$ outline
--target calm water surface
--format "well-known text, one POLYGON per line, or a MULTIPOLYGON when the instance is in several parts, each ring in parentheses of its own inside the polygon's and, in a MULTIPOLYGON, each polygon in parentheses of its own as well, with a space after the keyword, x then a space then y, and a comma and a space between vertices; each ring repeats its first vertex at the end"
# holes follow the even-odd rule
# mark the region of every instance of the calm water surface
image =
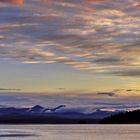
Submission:
POLYGON ((140 125, 16 125, 1 125, 0 128, 0 140, 113 140, 139 140, 140 138, 140 125))

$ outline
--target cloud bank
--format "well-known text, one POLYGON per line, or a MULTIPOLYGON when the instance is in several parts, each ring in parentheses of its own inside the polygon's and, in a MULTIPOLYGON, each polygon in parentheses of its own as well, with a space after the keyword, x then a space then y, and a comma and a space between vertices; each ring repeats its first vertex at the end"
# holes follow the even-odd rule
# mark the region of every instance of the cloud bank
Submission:
MULTIPOLYGON (((140 75, 140 30, 140 2, 135 0, 86 0, 69 0, 71 1, 57 0, 30 0, 25 2, 22 8, 5 4, 0 4, 0 60, 5 61, 14 61, 22 63, 31 63, 35 64, 42 63, 54 63, 67 65, 73 67, 74 69, 91 71, 96 73, 111 74, 118 76, 130 76, 139 77, 140 75)), ((8 2, 22 2, 20 1, 9 1, 8 2)))
POLYGON ((21 89, 13 88, 0 88, 0 91, 21 91, 21 89))
POLYGON ((0 107, 12 106, 15 107, 30 107, 38 104, 42 105, 46 107, 51 107, 49 108, 55 107, 59 105, 65 105, 69 109, 83 109, 87 111, 94 111, 98 109, 111 110, 109 109, 120 110, 126 110, 139 109, 140 107, 140 102, 139 104, 140 96, 140 91, 133 89, 117 89, 113 91, 103 92, 88 92, 90 93, 85 92, 73 91, 69 92, 72 94, 67 94, 66 92, 48 93, 46 92, 45 94, 41 93, 35 93, 15 92, 17 93, 11 92, 0 92, 0 107))

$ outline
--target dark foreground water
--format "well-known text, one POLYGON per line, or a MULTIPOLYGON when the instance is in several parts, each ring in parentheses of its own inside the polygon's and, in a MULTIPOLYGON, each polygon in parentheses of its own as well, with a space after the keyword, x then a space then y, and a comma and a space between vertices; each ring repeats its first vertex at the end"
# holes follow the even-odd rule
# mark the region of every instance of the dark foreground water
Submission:
POLYGON ((1 125, 0 128, 0 140, 139 140, 140 138, 140 125, 13 125, 1 125))

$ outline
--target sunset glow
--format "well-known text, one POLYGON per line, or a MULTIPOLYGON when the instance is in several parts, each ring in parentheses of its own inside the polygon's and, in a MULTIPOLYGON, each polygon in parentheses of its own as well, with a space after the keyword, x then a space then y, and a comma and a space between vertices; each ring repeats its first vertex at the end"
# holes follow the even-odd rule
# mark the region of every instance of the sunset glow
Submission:
POLYGON ((9 3, 17 5, 22 5, 23 4, 23 0, 0 0, 0 2, 7 3, 9 3))
POLYGON ((28 95, 28 93, 42 96, 46 95, 51 96, 67 98, 77 97, 89 99, 109 101, 121 101, 126 102, 127 99, 132 99, 132 102, 137 102, 138 98, 140 98, 140 2, 136 0, 24 0, 0 0, 0 52, 0 84, 1 92, 11 93, 15 95, 16 93, 28 95), (16 91, 15 89, 20 89, 16 91))

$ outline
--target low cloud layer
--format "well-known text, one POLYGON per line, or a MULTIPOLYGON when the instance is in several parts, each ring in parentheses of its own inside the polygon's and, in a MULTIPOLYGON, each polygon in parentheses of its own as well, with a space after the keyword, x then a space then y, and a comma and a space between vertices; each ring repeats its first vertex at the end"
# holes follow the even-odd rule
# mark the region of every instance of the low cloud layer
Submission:
POLYGON ((102 95, 105 96, 103 95, 111 96, 115 96, 115 93, 111 92, 99 92, 101 93, 97 93, 97 95, 102 95))
POLYGON ((0 92, 0 107, 12 106, 19 107, 30 107, 38 104, 47 107, 51 107, 49 108, 55 107, 59 105, 66 105, 67 108, 80 109, 84 109, 87 111, 94 111, 98 109, 102 109, 107 110, 111 109, 118 110, 126 110, 139 109, 140 107, 140 102, 139 104, 140 97, 138 94, 140 95, 140 91, 138 91, 134 89, 116 89, 116 90, 108 92, 102 92, 92 93, 82 92, 84 93, 73 91, 69 92, 72 94, 69 94, 65 92, 53 93, 48 93, 50 92, 43 94, 39 93, 35 93, 15 92, 17 93, 12 92, 8 93, 9 92, 3 92, 5 93, 0 92))
POLYGON ((21 91, 21 89, 13 88, 0 88, 0 91, 21 91))
POLYGON ((139 77, 140 75, 140 30, 140 2, 135 0, 95 0, 72 0, 68 1, 60 0, 61 1, 53 0, 37 0, 39 1, 31 0, 25 1, 23 7, 19 7, 15 5, 6 4, 7 2, 12 3, 21 3, 24 1, 16 0, 1 0, 0 7, 0 60, 8 61, 7 60, 23 63, 54 63, 68 65, 75 69, 91 71, 97 73, 112 74, 118 76, 126 76, 139 77))

